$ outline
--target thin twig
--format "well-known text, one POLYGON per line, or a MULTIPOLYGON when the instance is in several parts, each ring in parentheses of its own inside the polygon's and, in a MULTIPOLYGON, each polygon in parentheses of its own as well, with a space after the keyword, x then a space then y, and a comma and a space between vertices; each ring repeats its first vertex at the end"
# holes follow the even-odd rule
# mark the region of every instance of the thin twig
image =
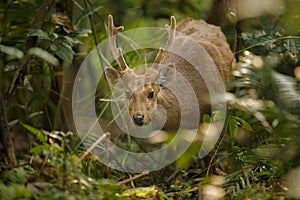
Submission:
POLYGON ((132 181, 137 179, 146 175, 149 175, 149 172, 147 171, 145 172, 144 172, 140 174, 138 174, 125 180, 121 181, 116 184, 120 185, 125 184, 132 181))
MULTIPOLYGON (((91 14, 89 15, 88 16, 90 23, 92 31, 92 33, 94 41, 96 48, 96 49, 100 63, 102 71, 104 71, 104 65, 103 61, 106 62, 106 65, 110 66, 110 63, 106 60, 101 51, 99 51, 98 46, 98 40, 96 36, 96 31, 93 18, 91 14)), ((86 8, 88 7, 87 3, 88 2, 84 1, 86 8)))
POLYGON ((76 164, 77 165, 93 150, 99 143, 107 137, 111 135, 109 134, 111 133, 107 132, 105 133, 95 142, 89 147, 79 159, 76 164))
POLYGON ((76 0, 72 0, 73 4, 79 9, 81 10, 79 11, 83 11, 84 9, 76 0))

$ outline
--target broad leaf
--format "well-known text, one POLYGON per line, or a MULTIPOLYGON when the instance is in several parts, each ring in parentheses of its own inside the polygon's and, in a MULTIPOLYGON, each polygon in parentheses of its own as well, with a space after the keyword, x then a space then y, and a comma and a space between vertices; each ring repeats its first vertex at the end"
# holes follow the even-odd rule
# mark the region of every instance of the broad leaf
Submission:
POLYGON ((39 38, 40 39, 45 39, 50 40, 49 34, 46 32, 40 29, 29 29, 29 31, 27 35, 30 36, 35 36, 39 38))
POLYGON ((57 44, 58 49, 57 50, 56 52, 55 50, 55 54, 64 61, 68 63, 71 63, 73 59, 74 53, 74 52, 71 47, 71 46, 68 45, 63 43, 61 43, 57 44))
POLYGON ((33 134, 43 143, 47 141, 47 136, 44 135, 44 134, 41 130, 37 129, 36 128, 29 125, 25 124, 22 122, 20 122, 21 125, 31 133, 33 134))
POLYGON ((14 47, 11 47, 0 44, 0 52, 2 52, 11 56, 13 56, 19 59, 23 58, 24 54, 22 51, 14 47))
POLYGON ((59 64, 58 60, 51 54, 49 52, 37 47, 32 47, 34 48, 29 49, 28 54, 31 55, 35 55, 50 63, 55 66, 59 64))

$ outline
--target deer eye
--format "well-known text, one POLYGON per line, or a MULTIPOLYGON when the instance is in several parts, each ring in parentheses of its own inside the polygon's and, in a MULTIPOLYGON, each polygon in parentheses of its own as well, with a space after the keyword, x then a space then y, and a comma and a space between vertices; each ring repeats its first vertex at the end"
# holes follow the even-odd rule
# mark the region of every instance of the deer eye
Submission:
POLYGON ((154 91, 153 91, 149 92, 149 93, 147 97, 148 99, 152 99, 154 96, 154 91))

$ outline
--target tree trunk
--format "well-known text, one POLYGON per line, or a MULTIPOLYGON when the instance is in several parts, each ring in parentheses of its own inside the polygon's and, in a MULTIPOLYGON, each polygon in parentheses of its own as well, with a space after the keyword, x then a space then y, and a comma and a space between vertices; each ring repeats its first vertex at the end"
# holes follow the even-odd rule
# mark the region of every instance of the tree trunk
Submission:
POLYGON ((17 165, 18 164, 15 156, 14 147, 12 143, 11 136, 10 138, 8 123, 6 113, 6 105, 7 105, 6 101, 0 93, 0 138, 2 147, 1 145, 0 148, 0 159, 1 163, 2 163, 0 167, 5 167, 9 168, 17 165))

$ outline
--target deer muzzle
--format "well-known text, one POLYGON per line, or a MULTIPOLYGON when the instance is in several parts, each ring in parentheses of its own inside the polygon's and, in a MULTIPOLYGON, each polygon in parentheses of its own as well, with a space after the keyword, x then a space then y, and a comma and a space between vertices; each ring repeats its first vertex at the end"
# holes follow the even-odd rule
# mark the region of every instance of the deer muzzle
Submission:
POLYGON ((136 125, 140 126, 144 125, 144 115, 137 114, 133 116, 133 120, 136 125))

